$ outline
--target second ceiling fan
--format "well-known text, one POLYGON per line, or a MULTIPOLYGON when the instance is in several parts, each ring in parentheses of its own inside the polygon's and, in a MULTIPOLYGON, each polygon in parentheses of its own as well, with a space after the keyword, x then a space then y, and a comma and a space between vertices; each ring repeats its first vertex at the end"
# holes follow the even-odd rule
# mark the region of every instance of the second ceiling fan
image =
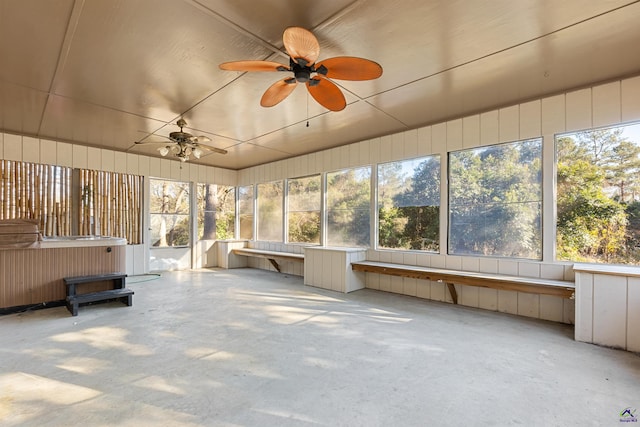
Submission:
POLYGON ((316 63, 320 50, 318 40, 310 31, 300 27, 289 27, 283 33, 283 44, 290 58, 288 66, 277 62, 258 60, 245 60, 221 63, 220 69, 231 71, 279 71, 292 72, 294 77, 288 77, 278 81, 268 88, 261 98, 260 104, 264 107, 271 107, 281 102, 295 89, 298 83, 304 83, 312 97, 320 104, 331 111, 340 111, 346 107, 346 100, 340 88, 329 79, 359 81, 376 79, 382 75, 382 67, 376 62, 362 58, 347 56, 334 57, 316 63))

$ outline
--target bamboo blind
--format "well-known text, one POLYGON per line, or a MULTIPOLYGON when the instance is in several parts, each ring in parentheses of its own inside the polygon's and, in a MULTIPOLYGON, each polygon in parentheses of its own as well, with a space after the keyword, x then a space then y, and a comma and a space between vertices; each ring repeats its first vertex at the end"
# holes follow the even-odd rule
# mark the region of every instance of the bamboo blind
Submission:
POLYGON ((143 177, 133 175, 82 169, 79 170, 79 181, 74 188, 80 188, 73 193, 72 168, 5 160, 0 160, 0 219, 38 219, 40 232, 45 236, 69 236, 72 232, 72 220, 77 221, 79 235, 99 235, 126 238, 129 244, 142 244, 142 193, 143 177), (72 219, 72 206, 76 206, 73 201, 80 204, 72 219))
POLYGON ((93 234, 126 238, 129 244, 138 244, 142 242, 141 220, 142 216, 142 189, 143 177, 133 175, 81 169, 80 174, 80 184, 81 202, 78 221, 80 234, 85 235, 93 234))
POLYGON ((66 236, 71 234, 71 169, 63 167, 5 160, 0 160, 0 175, 2 179, 0 187, 0 219, 38 219, 40 232, 46 236, 66 236))

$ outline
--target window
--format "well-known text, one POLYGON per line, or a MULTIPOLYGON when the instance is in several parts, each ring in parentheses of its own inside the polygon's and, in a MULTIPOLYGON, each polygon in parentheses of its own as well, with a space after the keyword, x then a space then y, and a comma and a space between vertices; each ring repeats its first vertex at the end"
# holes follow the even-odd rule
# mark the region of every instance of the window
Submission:
POLYGON ((213 184, 197 184, 197 202, 198 206, 197 213, 198 226, 197 233, 198 239, 205 239, 209 240, 220 239, 232 239, 235 234, 235 192, 233 187, 213 184))
POLYGON ((188 246, 190 242, 190 207, 189 184, 185 182, 177 182, 164 180, 150 179, 150 234, 152 247, 165 247, 188 246))
POLYGON ((439 248, 440 176, 440 156, 422 158, 382 164, 378 166, 378 247, 388 249, 401 249, 420 250, 438 252, 439 248))
POLYGON ((288 242, 297 243, 320 243, 320 232, 321 190, 321 180, 319 175, 314 176, 287 180, 288 220, 288 242))
POLYGON ((640 124, 612 128, 591 130, 556 136, 557 172, 557 216, 556 255, 559 260, 640 265, 640 124))
POLYGON ((283 181, 277 181, 277 182, 257 184, 257 189, 257 226, 258 240, 269 241, 283 241, 283 181))
POLYGON ((253 239, 254 202, 254 186, 246 186, 238 188, 238 200, 239 222, 239 229, 240 239, 246 239, 250 240, 253 239))
POLYGON ((371 168, 365 167, 327 173, 327 246, 370 246, 370 240, 371 168))
POLYGON ((533 259, 541 259, 541 208, 542 202, 541 173, 541 138, 449 153, 449 254, 476 255, 533 259))

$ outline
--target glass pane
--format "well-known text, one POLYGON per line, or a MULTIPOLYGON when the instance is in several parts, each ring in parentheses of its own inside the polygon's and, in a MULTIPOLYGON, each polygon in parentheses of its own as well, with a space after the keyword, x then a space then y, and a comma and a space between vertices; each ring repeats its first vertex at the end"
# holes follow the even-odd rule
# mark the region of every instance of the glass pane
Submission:
POLYGON ((151 229, 150 234, 151 242, 151 246, 156 247, 189 246, 189 216, 176 214, 151 214, 151 229))
POLYGON ((246 186, 244 187, 240 187, 238 191, 239 226, 240 238, 249 240, 253 239, 254 202, 254 186, 246 186))
POLYGON ((281 180, 277 182, 258 184, 257 189, 258 223, 258 239, 268 241, 283 241, 283 184, 281 180))
POLYGON ((288 192, 288 241, 298 243, 320 243, 320 218, 321 196, 321 179, 319 175, 314 176, 287 180, 288 192))
POLYGON ((383 164, 378 167, 378 222, 379 247, 389 249, 406 249, 432 251, 437 252, 439 248, 440 162, 439 156, 430 157, 383 164))
POLYGON ((371 169, 367 167, 347 170, 327 174, 327 214, 328 218, 327 239, 327 244, 334 246, 370 246, 370 235, 371 169))
POLYGON ((198 195, 197 199, 198 205, 198 232, 197 234, 199 239, 229 239, 234 237, 235 201, 235 193, 233 187, 214 184, 198 184, 198 195))
POLYGON ((151 247, 180 246, 188 246, 190 242, 190 210, 189 183, 150 179, 150 184, 150 223, 151 247))
POLYGON ((556 141, 557 169, 557 220, 556 251, 558 259, 581 262, 640 265, 640 124, 591 130, 557 136, 556 141))
POLYGON ((541 243, 542 169, 541 138, 450 153, 449 158, 449 253, 536 259, 541 259, 541 243))

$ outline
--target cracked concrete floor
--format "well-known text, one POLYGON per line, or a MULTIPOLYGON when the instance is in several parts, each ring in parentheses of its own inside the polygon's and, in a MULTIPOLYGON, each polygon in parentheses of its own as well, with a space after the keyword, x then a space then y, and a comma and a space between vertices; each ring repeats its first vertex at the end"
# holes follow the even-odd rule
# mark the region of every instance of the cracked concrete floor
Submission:
POLYGON ((640 410, 640 357, 636 354, 573 341, 574 327, 364 289, 347 295, 305 286, 301 278, 255 269, 203 270, 162 273, 161 278, 131 277, 127 285, 136 291, 132 308, 116 302, 80 308, 79 316, 72 318, 64 306, 0 317, 0 426, 336 426, 515 425, 550 426, 620 425, 620 412, 628 407, 640 410))

